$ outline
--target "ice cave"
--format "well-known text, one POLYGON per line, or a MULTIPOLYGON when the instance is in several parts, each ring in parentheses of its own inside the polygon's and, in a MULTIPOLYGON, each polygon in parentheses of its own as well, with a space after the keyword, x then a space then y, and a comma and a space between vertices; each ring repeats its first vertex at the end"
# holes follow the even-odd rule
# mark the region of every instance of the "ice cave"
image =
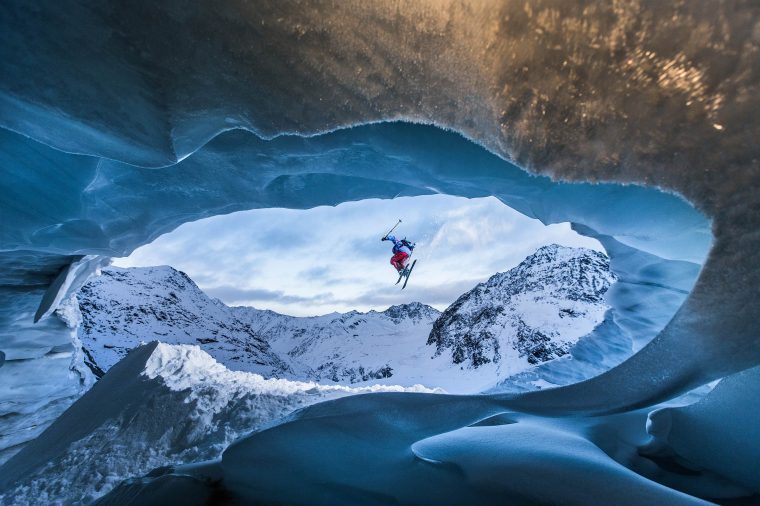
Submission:
POLYGON ((168 2, 67 0, 52 2, 6 0, 0 6, 0 375, 0 504, 758 504, 760 500, 760 267, 760 6, 752 0, 677 3, 580 0, 365 2, 303 1, 168 2), (187 222, 241 210, 276 207, 304 209, 366 199, 433 194, 496 198, 518 212, 547 224, 564 222, 602 244, 617 282, 607 291, 605 320, 572 348, 566 359, 545 363, 516 379, 512 386, 547 380, 557 388, 491 388, 467 396, 389 385, 353 387, 278 380, 227 369, 197 347, 159 343, 152 335, 98 379, 86 365, 76 295, 107 264, 187 222))

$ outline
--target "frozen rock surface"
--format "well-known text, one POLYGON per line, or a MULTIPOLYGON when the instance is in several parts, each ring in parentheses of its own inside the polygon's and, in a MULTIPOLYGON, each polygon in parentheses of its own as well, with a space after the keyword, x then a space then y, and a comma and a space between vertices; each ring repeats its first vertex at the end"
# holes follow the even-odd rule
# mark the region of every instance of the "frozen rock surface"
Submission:
POLYGON ((51 386, 79 361, 48 361, 47 366, 64 368, 41 378, 41 390, 28 388, 32 374, 70 342, 70 329, 54 315, 33 324, 36 315, 49 313, 42 300, 64 301, 55 288, 58 276, 87 255, 119 256, 186 221, 235 210, 276 205, 300 208, 364 198, 439 192, 468 196, 493 195, 527 215, 548 222, 571 221, 588 235, 609 238, 612 271, 632 287, 670 286, 671 262, 691 262, 677 273, 686 289, 668 302, 683 301, 672 318, 644 312, 657 306, 650 298, 636 315, 638 291, 617 293, 610 303, 625 319, 609 321, 609 331, 656 336, 629 359, 597 377, 564 387, 502 397, 512 408, 555 415, 620 412, 652 404, 760 363, 760 272, 756 258, 760 247, 760 79, 757 72, 760 8, 755 1, 607 3, 584 0, 519 2, 351 3, 230 2, 205 4, 75 0, 52 2, 12 0, 0 3, 0 209, 3 218, 0 230, 0 347, 6 358, 0 372, 2 418, 30 432, 55 411, 50 391, 77 391, 88 381, 79 374, 51 386), (398 124, 357 125, 396 120, 433 124, 458 132, 480 145, 429 127, 398 124), (506 159, 533 173, 563 181, 528 176, 506 159), (23 374, 9 373, 12 365, 30 365, 23 374), (645 268, 640 253, 658 257, 645 268))

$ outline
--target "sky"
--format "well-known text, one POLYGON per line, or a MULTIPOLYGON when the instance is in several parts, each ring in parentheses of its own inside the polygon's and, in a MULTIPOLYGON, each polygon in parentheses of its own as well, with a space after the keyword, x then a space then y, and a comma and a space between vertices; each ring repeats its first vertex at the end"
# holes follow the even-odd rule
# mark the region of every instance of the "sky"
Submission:
POLYGON ((262 209, 217 216, 185 224, 136 250, 128 257, 116 259, 113 264, 122 267, 168 265, 185 272, 208 294, 232 306, 245 305, 297 316, 320 315, 335 312, 382 310, 394 304, 421 302, 443 310, 461 295, 492 275, 512 268, 541 246, 554 243, 603 250, 598 242, 578 235, 566 224, 546 226, 511 209, 493 197, 472 199, 442 195, 431 195, 383 200, 374 199, 306 210, 262 209), (398 277, 390 262, 392 243, 379 241, 398 219, 404 220, 393 233, 399 237, 406 237, 417 242, 413 257, 418 260, 408 285, 403 291, 395 283, 398 277))

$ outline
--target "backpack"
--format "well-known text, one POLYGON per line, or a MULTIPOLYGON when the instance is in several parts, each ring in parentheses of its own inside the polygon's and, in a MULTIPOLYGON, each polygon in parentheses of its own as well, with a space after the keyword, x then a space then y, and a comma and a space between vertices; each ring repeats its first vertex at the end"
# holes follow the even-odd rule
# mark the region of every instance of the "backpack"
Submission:
POLYGON ((405 238, 400 241, 402 244, 410 249, 412 252, 415 246, 415 243, 412 243, 405 238))

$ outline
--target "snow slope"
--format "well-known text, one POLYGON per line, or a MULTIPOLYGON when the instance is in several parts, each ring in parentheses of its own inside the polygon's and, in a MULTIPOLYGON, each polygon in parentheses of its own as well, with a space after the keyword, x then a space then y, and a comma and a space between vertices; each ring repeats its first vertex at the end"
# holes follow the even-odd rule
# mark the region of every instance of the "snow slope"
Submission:
POLYGON ((442 388, 450 392, 479 392, 514 374, 566 354, 575 342, 602 321, 607 308, 603 296, 613 279, 605 255, 581 248, 568 248, 555 245, 542 248, 513 270, 496 275, 463 296, 444 313, 419 303, 393 306, 382 312, 332 314, 315 317, 293 317, 246 307, 229 307, 205 295, 185 274, 168 267, 105 269, 102 276, 91 280, 78 294, 83 320, 81 338, 89 366, 97 373, 108 368, 143 339, 159 338, 163 342, 178 344, 197 344, 230 369, 252 371, 268 376, 344 384, 421 384, 442 388), (493 346, 492 335, 501 335, 493 355, 483 364, 456 359, 466 342, 474 347, 493 346), (461 335, 463 327, 473 334, 461 335), (475 313, 479 325, 471 323, 475 313), (494 298, 483 297, 484 290, 494 298))
POLYGON ((0 504, 79 504, 88 502, 107 492, 125 477, 139 476, 157 467, 217 458, 231 442, 245 434, 268 425, 298 408, 328 399, 360 393, 383 391, 432 392, 422 387, 407 389, 396 386, 355 388, 264 378, 258 374, 228 370, 197 346, 161 344, 154 342, 135 349, 116 365, 86 394, 76 402, 41 435, 0 468, 0 504))

